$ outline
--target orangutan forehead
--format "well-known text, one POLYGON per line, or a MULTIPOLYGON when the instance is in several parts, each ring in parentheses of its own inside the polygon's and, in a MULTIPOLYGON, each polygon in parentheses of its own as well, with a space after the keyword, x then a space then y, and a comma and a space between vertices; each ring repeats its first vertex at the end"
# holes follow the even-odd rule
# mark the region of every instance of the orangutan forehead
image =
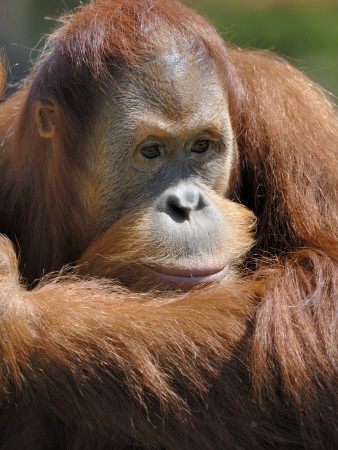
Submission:
POLYGON ((141 69, 131 76, 127 83, 125 102, 132 108, 154 111, 155 110, 169 118, 178 120, 196 111, 205 109, 209 111, 224 103, 224 92, 214 66, 211 62, 207 63, 199 61, 189 55, 178 53, 172 53, 159 56, 144 64, 141 69), (134 99, 138 101, 136 106, 134 99))

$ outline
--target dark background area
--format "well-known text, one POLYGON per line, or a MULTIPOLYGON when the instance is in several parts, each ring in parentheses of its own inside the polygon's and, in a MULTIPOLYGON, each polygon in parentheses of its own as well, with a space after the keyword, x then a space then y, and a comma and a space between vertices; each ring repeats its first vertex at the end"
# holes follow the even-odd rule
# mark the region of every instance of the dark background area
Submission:
MULTIPOLYGON (((286 57, 312 79, 323 86, 337 97, 338 93, 338 0, 191 0, 185 3, 207 16, 225 38, 235 44, 243 47, 268 49, 286 57)), ((9 82, 16 83, 27 72, 43 46, 44 36, 57 26, 56 18, 80 4, 80 0, 0 0, 0 45, 8 59, 10 68, 9 82)))

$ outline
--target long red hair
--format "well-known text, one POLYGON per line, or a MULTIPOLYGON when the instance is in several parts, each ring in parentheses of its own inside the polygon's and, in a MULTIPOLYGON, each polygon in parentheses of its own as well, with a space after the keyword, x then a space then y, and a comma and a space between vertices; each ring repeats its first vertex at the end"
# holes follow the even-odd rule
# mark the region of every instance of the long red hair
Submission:
MULTIPOLYGON (((45 53, 19 91, 0 105, 1 161, 1 208, 13 213, 1 229, 14 239, 18 237, 26 265, 35 273, 43 267, 50 270, 79 257, 84 248, 83 233, 85 226, 79 198, 83 189, 78 175, 83 159, 84 123, 90 128, 93 101, 120 69, 133 67, 163 48, 163 43, 182 46, 215 63, 226 88, 237 147, 231 186, 231 199, 245 204, 257 217, 256 244, 244 263, 250 270, 249 274, 226 284, 167 298, 133 293, 111 281, 62 277, 41 284, 30 292, 19 286, 15 256, 7 241, 2 239, 0 259, 1 292, 0 399, 7 406, 2 425, 5 446, 14 448, 18 436, 35 444, 51 440, 83 449, 132 446, 176 448, 334 448, 337 441, 335 409, 337 405, 336 373, 337 261, 337 164, 338 135, 337 112, 320 88, 285 61, 267 52, 246 51, 227 46, 209 23, 187 7, 170 0, 98 0, 81 7, 72 15, 61 18, 61 25, 48 39, 45 53), (33 106, 52 94, 62 109, 62 133, 53 158, 33 125, 33 106)), ((0 69, 0 87, 4 84, 0 69)))

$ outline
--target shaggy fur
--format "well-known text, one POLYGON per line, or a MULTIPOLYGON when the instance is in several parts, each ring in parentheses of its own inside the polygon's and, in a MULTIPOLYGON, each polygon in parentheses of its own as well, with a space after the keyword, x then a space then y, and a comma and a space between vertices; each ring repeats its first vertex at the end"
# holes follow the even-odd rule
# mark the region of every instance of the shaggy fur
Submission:
MULTIPOLYGON (((98 0, 78 9, 74 15, 61 19, 62 26, 50 36, 44 55, 17 92, 0 104, 0 229, 20 247, 22 271, 31 281, 45 270, 60 270, 64 264, 78 259, 91 242, 86 241, 83 202, 87 187, 81 175, 87 154, 83 151, 86 135, 83 124, 91 123, 94 99, 114 77, 115 68, 136 67, 141 60, 161 51, 163 41, 195 49, 196 57, 206 51, 218 67, 228 94, 233 127, 237 142, 231 185, 231 200, 245 204, 257 217, 256 244, 242 264, 242 276, 222 284, 180 294, 135 293, 108 279, 84 279, 66 274, 42 281, 29 292, 20 281, 16 257, 7 237, 1 238, 0 255, 0 449, 78 449, 147 448, 186 449, 337 448, 336 328, 337 308, 337 113, 321 89, 289 64, 268 53, 228 48, 207 21, 185 7, 170 0, 98 0), (47 142, 38 135, 33 120, 35 106, 52 93, 64 112, 58 150, 51 152, 47 142)), ((96 266, 95 252, 88 251, 85 257, 96 276, 109 274, 111 264, 96 266)), ((238 254, 249 246, 248 235, 238 240, 238 254)), ((253 226, 246 210, 242 207, 241 225, 253 226)), ((119 222, 107 232, 119 239, 119 222)), ((0 69, 0 93, 4 87, 4 70, 0 69)), ((131 232, 128 245, 139 242, 131 232)), ((94 245, 104 247, 105 236, 94 245)))

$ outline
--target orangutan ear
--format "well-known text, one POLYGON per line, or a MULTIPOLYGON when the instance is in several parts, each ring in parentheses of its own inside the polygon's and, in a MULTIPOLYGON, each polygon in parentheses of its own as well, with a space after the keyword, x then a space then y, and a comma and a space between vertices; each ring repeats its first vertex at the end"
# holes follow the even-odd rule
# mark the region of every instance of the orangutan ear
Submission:
POLYGON ((35 112, 35 120, 38 130, 39 135, 44 138, 50 138, 54 137, 56 128, 56 124, 57 106, 53 99, 49 99, 46 100, 37 104, 35 112))

